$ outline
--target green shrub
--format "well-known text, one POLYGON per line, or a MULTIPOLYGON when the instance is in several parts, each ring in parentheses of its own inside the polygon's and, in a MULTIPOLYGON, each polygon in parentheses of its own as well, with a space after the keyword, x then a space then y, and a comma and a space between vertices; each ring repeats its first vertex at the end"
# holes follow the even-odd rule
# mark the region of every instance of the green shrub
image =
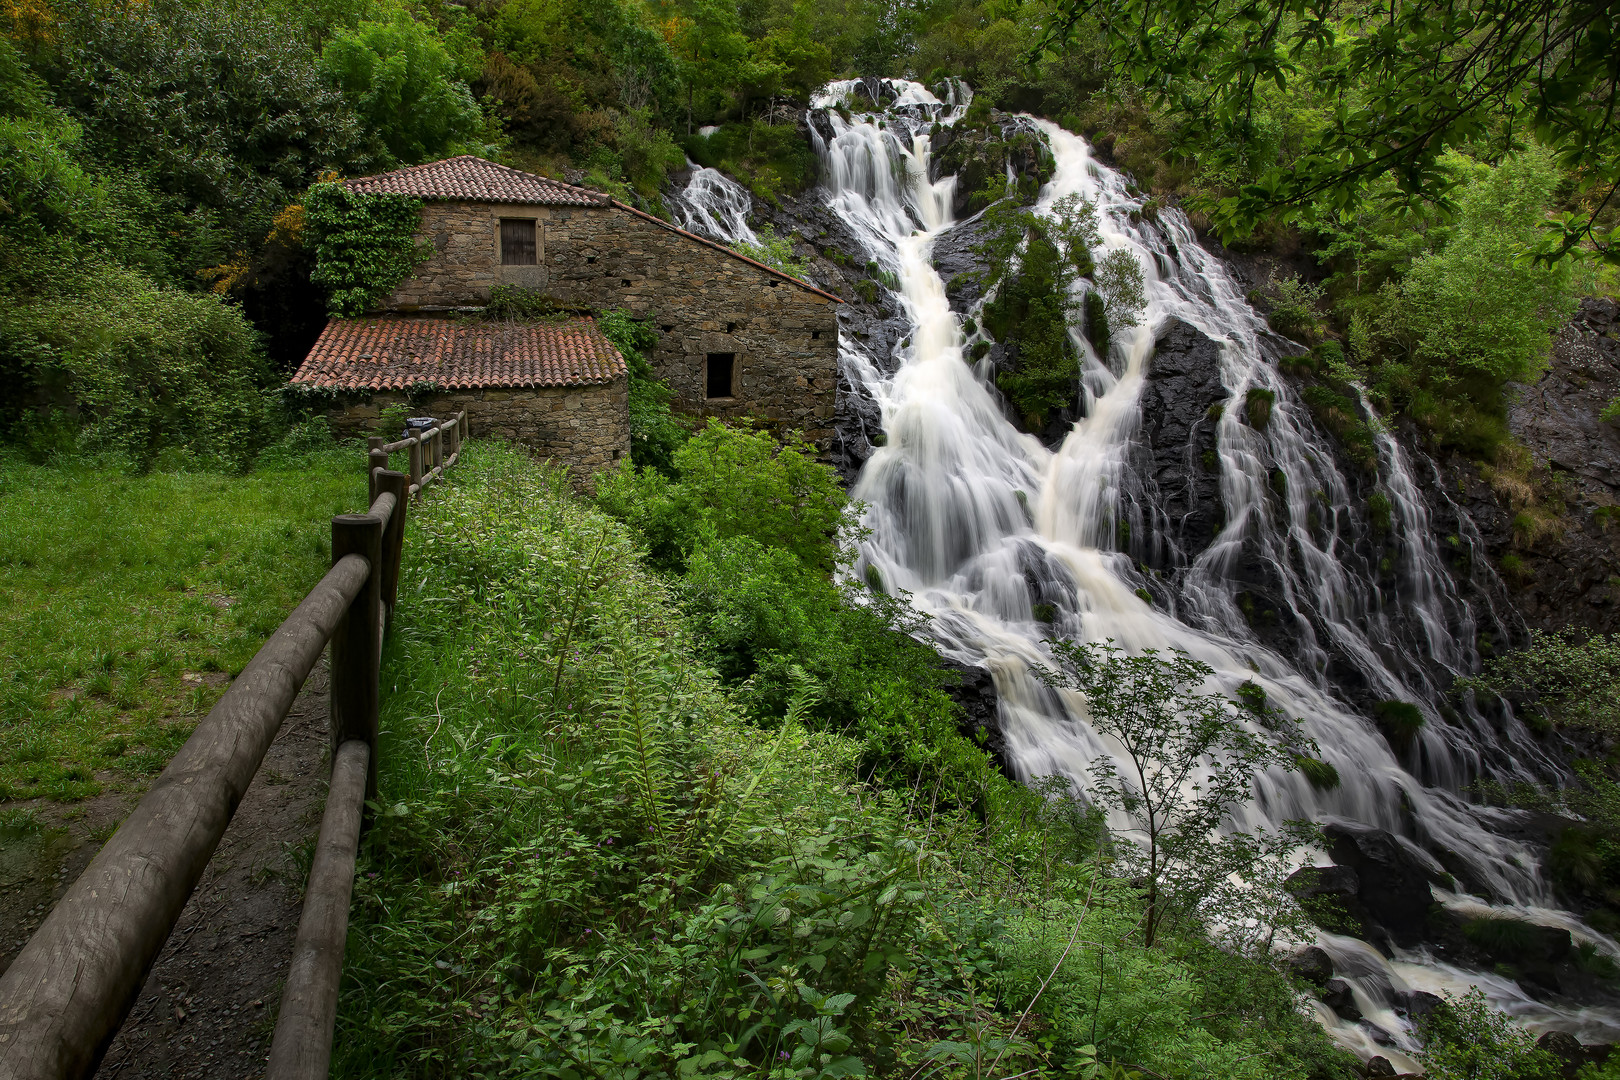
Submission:
POLYGON ((1399 749, 1404 749, 1410 745, 1426 721, 1422 712, 1416 705, 1396 700, 1382 700, 1374 703, 1373 712, 1379 726, 1391 743, 1399 749))
POLYGON ((18 385, 37 387, 74 401, 87 422, 78 439, 85 452, 119 454, 140 468, 150 467, 164 451, 172 451, 196 466, 239 468, 245 466, 271 434, 272 416, 266 391, 272 379, 255 334, 237 308, 212 294, 190 294, 158 287, 135 272, 93 263, 76 275, 71 267, 59 281, 60 290, 0 305, 0 366, 18 385))
POLYGON ((1391 530, 1393 515, 1393 506, 1388 496, 1381 491, 1375 491, 1368 499, 1368 508, 1369 522, 1376 533, 1387 534, 1391 530))
POLYGON ((813 151, 794 125, 771 125, 758 121, 724 125, 710 136, 690 136, 682 141, 685 152, 701 166, 716 168, 740 180, 758 198, 776 205, 783 196, 799 195, 815 183, 819 166, 813 151))
POLYGON ((322 69, 398 161, 409 165, 459 153, 488 152, 480 138, 484 125, 483 115, 465 82, 477 73, 482 57, 475 41, 465 31, 454 31, 446 42, 434 27, 397 8, 388 19, 362 22, 357 27, 339 29, 324 46, 319 57, 322 69))
POLYGON ((1247 390, 1245 400, 1246 416, 1250 426, 1263 432, 1269 424, 1276 397, 1275 392, 1259 387, 1252 387, 1247 390))
POLYGON ((1295 765, 1315 789, 1326 791, 1334 790, 1340 786, 1340 777, 1335 767, 1330 763, 1311 757, 1300 755, 1295 758, 1295 765))
POLYGON ((1273 278, 1270 284, 1271 308, 1266 318, 1272 329, 1281 335, 1309 344, 1319 336, 1321 317, 1318 308, 1324 293, 1323 286, 1306 283, 1295 274, 1281 279, 1273 278))
MULTIPOLYGON (((801 280, 807 279, 809 272, 809 259, 795 256, 792 237, 778 237, 771 225, 762 225, 756 233, 758 243, 741 243, 735 246, 741 254, 801 280)), ((898 286, 896 282, 891 288, 898 286)))
POLYGON ((1536 1045, 1536 1035, 1489 1005, 1482 991, 1475 987, 1460 997, 1447 997, 1445 1004, 1427 1014, 1419 1027, 1425 1045, 1419 1056, 1426 1076, 1434 1080, 1553 1080, 1563 1074, 1558 1060, 1536 1045))

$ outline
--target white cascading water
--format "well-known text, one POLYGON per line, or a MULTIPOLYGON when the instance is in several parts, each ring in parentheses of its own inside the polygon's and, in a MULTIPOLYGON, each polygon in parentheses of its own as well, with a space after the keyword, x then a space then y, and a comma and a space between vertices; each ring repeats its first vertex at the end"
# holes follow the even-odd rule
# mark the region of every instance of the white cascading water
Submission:
POLYGON ((757 244, 758 238, 748 221, 752 208, 750 193, 716 169, 699 166, 688 158, 687 165, 691 172, 687 185, 668 200, 674 223, 690 232, 727 244, 757 244))
MULTIPOLYGON (((1111 357, 1097 357, 1076 327, 1072 337, 1083 353, 1081 418, 1055 452, 1013 426, 989 380, 988 362, 968 363, 964 333, 929 254, 936 240, 952 229, 953 176, 929 181, 930 129, 959 119, 969 100, 955 85, 944 103, 919 84, 891 80, 886 111, 859 111, 860 81, 833 83, 815 101, 827 204, 884 270, 894 273, 909 333, 897 356, 879 364, 848 334, 840 335, 841 365, 881 406, 886 442, 866 463, 851 494, 868 505, 859 571, 876 566, 887 589, 909 591, 943 654, 993 673, 1008 760, 1024 778, 1060 774, 1085 789, 1092 760, 1119 750, 1089 728, 1082 700, 1055 694, 1030 674, 1049 637, 1113 641, 1130 650, 1181 649, 1215 669, 1211 687, 1231 696, 1244 681, 1259 681, 1273 704, 1300 718, 1342 780, 1336 791, 1320 792, 1297 772, 1260 774, 1238 827, 1273 830, 1291 818, 1376 826, 1454 852, 1498 912, 1562 927, 1618 956, 1620 947, 1553 906, 1532 850, 1500 834, 1513 813, 1467 803, 1456 791, 1474 778, 1529 779, 1556 768, 1516 721, 1494 727, 1470 709, 1439 722, 1437 673, 1465 674, 1474 668, 1475 616, 1457 594, 1436 547, 1427 509, 1400 444, 1386 431, 1376 432, 1380 479, 1399 546, 1398 597, 1383 595, 1370 575, 1348 570, 1351 488, 1263 345, 1267 329, 1223 264, 1201 247, 1185 217, 1173 209, 1148 222, 1124 177, 1092 159, 1086 141, 1046 121, 1028 120, 1048 140, 1057 168, 1034 208, 1044 214, 1062 197, 1076 193, 1096 206, 1104 248, 1130 251, 1145 271, 1147 306, 1138 329, 1116 334, 1111 357), (1228 406, 1217 423, 1225 525, 1213 544, 1178 570, 1169 611, 1138 597, 1147 580, 1115 542, 1118 521, 1129 517, 1131 453, 1140 424, 1140 398, 1158 327, 1179 317, 1218 343, 1228 406), (1412 775, 1371 723, 1336 698, 1324 674, 1328 646, 1350 661, 1377 697, 1412 702, 1426 713, 1412 775), (1246 548, 1275 569, 1300 640, 1293 662, 1262 645, 1241 612, 1233 565, 1246 548), (1241 422, 1237 407, 1251 386, 1276 394, 1271 419, 1262 431, 1241 422), (1271 513, 1277 470, 1286 475, 1286 514, 1271 513), (1395 601, 1414 616, 1397 629, 1383 612, 1395 601), (1312 499, 1331 508, 1326 529, 1310 524, 1312 499), (1057 609, 1050 626, 1033 617, 1037 601, 1057 609)), ((1323 1023, 1347 1046, 1411 1069, 1412 1033, 1392 1009, 1399 991, 1447 992, 1478 984, 1497 1005, 1535 1027, 1565 1029, 1591 1042, 1620 1038, 1620 1018, 1600 1009, 1559 1010, 1530 998, 1509 979, 1455 969, 1418 950, 1387 960, 1361 941, 1324 934, 1320 938, 1369 1023, 1348 1024, 1319 1007, 1323 1023)), ((720 202, 708 179, 682 200, 709 215, 720 202)), ((1479 897, 1435 891, 1438 900, 1464 912, 1487 906, 1479 897)), ((1432 857, 1401 841, 1437 870, 1432 857)))

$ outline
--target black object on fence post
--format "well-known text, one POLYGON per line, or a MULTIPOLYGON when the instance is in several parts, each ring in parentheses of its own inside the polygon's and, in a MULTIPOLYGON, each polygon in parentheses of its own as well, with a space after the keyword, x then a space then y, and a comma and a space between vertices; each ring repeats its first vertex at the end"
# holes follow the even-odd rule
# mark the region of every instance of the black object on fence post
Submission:
POLYGON ((376 761, 375 750, 379 719, 379 687, 382 628, 382 545, 385 519, 371 514, 334 516, 332 523, 332 554, 334 562, 349 554, 359 554, 369 561, 371 570, 366 583, 352 602, 332 635, 330 665, 331 745, 335 763, 337 750, 348 740, 359 739, 372 749, 367 771, 366 798, 376 795, 376 761))
POLYGON ((381 563, 382 567, 381 600, 385 615, 385 623, 390 622, 396 603, 402 556, 407 505, 408 477, 402 473, 384 470, 375 474, 378 496, 391 493, 395 496, 395 505, 382 534, 381 563))

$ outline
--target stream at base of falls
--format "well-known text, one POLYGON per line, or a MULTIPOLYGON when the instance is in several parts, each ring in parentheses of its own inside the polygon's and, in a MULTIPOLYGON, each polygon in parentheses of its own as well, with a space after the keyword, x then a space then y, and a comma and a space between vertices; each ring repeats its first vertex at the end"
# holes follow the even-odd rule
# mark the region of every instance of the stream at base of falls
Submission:
MULTIPOLYGON (((972 95, 958 82, 934 91, 901 80, 834 82, 815 99, 811 138, 821 159, 824 203, 896 285, 889 298, 907 327, 895 356, 869 355, 854 334, 840 333, 841 376, 876 401, 886 439, 865 464, 850 494, 868 506, 857 574, 873 566, 888 591, 905 590, 929 620, 933 642, 951 660, 991 672, 1007 764, 1023 779, 1060 775, 1084 791, 1092 761, 1122 750, 1089 726, 1082 699, 1056 694, 1030 672, 1049 659, 1045 639, 1110 640, 1131 651, 1181 649, 1215 670, 1207 689, 1233 696, 1244 682, 1259 682, 1272 705, 1300 718, 1342 782, 1320 791, 1297 770, 1255 776, 1253 801, 1237 810, 1236 828, 1273 831, 1294 818, 1390 835, 1403 857, 1457 884, 1434 898, 1459 915, 1498 914, 1569 930, 1574 940, 1620 958, 1620 945, 1558 909, 1518 812, 1473 804, 1462 793, 1474 780, 1543 781, 1564 771, 1517 719, 1447 702, 1451 679, 1477 670, 1476 634, 1505 631, 1488 604, 1466 598, 1437 543, 1437 510, 1461 521, 1451 543, 1469 543, 1471 523, 1427 478, 1432 469, 1375 422, 1378 491, 1388 503, 1389 564, 1381 573, 1354 551, 1369 529, 1366 504, 1276 360, 1300 349, 1272 335, 1223 262, 1205 249, 1179 210, 1143 215, 1144 195, 1093 157, 1086 141, 1043 119, 1016 119, 1046 139, 1056 165, 1033 210, 1046 215, 1067 195, 1095 205, 1104 249, 1129 251, 1144 270, 1146 307, 1136 328, 1116 331, 1109 355, 1098 357, 1077 324, 1070 335, 1083 356, 1076 423, 1053 449, 1016 427, 994 386, 990 359, 969 360, 982 331, 964 334, 967 312, 953 311, 932 250, 953 231, 954 176, 932 178, 931 137, 963 116, 972 95), (1218 348, 1219 389, 1228 406, 1211 414, 1222 516, 1216 536, 1200 550, 1181 551, 1163 494, 1142 471, 1143 397, 1160 333, 1184 323, 1218 348), (1340 687, 1347 672, 1366 699, 1408 702, 1426 718, 1409 753, 1400 756, 1340 687), (1288 656, 1256 632, 1244 609, 1252 566, 1262 567, 1292 641, 1288 656), (1274 396, 1269 423, 1252 427, 1239 407, 1252 388, 1274 396), (1120 548, 1122 533, 1163 553, 1156 568, 1120 548)), ((1410 1069, 1416 1044, 1404 1012, 1413 992, 1454 993, 1478 985, 1494 1004, 1538 1030, 1563 1029, 1588 1042, 1620 1041, 1620 1010, 1546 1004, 1501 975, 1461 969, 1414 943, 1387 956, 1360 940, 1324 933, 1318 938, 1364 1019, 1352 1024, 1320 1006, 1321 1019, 1341 1044, 1410 1069)), ((696 231, 735 243, 747 194, 715 170, 700 170, 676 201, 676 219, 696 231)))

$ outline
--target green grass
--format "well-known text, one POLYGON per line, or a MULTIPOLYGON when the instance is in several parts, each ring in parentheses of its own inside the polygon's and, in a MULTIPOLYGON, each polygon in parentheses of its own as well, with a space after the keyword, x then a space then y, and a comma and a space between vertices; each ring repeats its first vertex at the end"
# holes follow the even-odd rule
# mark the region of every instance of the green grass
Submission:
POLYGON ((238 476, 209 473, 156 473, 137 475, 71 462, 42 466, 0 457, 0 720, 0 801, 42 797, 67 801, 97 795, 105 780, 134 781, 159 772, 235 675, 323 573, 329 562, 330 516, 361 509, 365 495, 362 451, 353 447, 282 456, 280 465, 238 476))

